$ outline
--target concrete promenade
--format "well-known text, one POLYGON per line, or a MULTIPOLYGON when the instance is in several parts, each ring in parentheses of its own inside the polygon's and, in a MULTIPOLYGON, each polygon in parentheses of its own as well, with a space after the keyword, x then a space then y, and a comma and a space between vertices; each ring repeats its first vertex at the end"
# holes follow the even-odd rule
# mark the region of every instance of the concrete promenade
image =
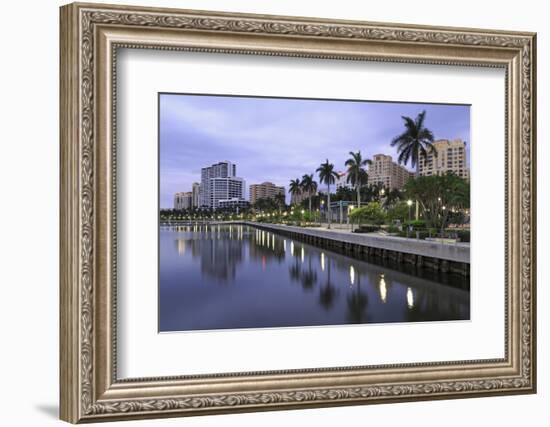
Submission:
POLYGON ((453 263, 470 264, 470 247, 469 243, 450 243, 430 241, 390 236, 385 236, 372 233, 367 234, 353 233, 349 231, 335 230, 329 230, 325 228, 302 227, 274 224, 259 223, 253 222, 244 222, 248 225, 285 234, 294 233, 315 239, 332 240, 343 244, 344 245, 348 244, 366 247, 384 251, 388 251, 453 262, 453 263))

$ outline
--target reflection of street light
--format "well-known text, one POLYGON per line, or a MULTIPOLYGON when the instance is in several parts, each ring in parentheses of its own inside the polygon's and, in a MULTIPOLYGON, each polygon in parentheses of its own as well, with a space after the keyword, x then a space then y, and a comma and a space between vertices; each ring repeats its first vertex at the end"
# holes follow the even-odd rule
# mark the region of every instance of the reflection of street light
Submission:
POLYGON ((412 289, 409 287, 408 286, 406 295, 408 308, 411 309, 414 307, 414 297, 412 289))
POLYGON ((382 273, 380 276, 379 287, 381 299, 383 303, 386 303, 387 295, 387 290, 386 283, 384 278, 384 274, 382 273))
POLYGON ((321 266, 323 272, 325 269, 325 256, 324 252, 321 252, 321 266))
POLYGON ((350 282, 352 286, 354 284, 355 274, 355 270, 352 264, 350 267, 350 282))

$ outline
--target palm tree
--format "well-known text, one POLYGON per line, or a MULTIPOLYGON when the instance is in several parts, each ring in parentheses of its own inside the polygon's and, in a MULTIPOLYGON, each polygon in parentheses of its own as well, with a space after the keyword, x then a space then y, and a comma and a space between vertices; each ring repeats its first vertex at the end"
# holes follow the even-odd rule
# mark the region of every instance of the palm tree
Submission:
POLYGON ((355 187, 357 195, 357 204, 359 209, 361 203, 360 199, 360 192, 361 186, 365 184, 368 180, 368 175, 364 167, 373 163, 370 159, 363 159, 360 150, 356 153, 350 151, 349 154, 352 156, 344 163, 348 167, 347 178, 347 182, 352 184, 355 187))
POLYGON ((286 208, 285 194, 283 193, 279 193, 274 196, 274 200, 276 204, 278 207, 279 213, 280 213, 282 209, 286 208))
POLYGON ((308 194, 309 208, 310 213, 312 209, 312 198, 314 194, 317 190, 317 182, 313 180, 313 174, 307 175, 309 174, 305 174, 304 176, 303 174, 302 180, 300 185, 303 192, 308 194))
MULTIPOLYGON (((412 168, 416 168, 416 177, 419 177, 419 161, 421 157, 426 158, 428 154, 433 153, 435 157, 437 153, 433 145, 434 137, 433 132, 424 126, 426 112, 424 109, 414 120, 406 116, 402 116, 406 130, 400 135, 394 138, 391 142, 392 147, 397 145, 398 153, 399 151, 398 162, 406 165, 410 160, 412 168)), ((416 202, 415 216, 418 221, 419 204, 418 206, 418 199, 416 202)))
POLYGON ((412 167, 416 169, 416 175, 419 176, 419 161, 421 157, 426 158, 429 153, 436 153, 434 146, 433 147, 434 137, 433 132, 424 126, 426 112, 425 110, 417 115, 416 120, 406 116, 402 116, 406 130, 390 142, 392 147, 396 146, 399 154, 398 161, 401 164, 406 164, 410 161, 412 167))
POLYGON ((302 189, 301 184, 301 182, 299 178, 297 178, 295 179, 290 181, 289 187, 289 191, 291 195, 295 197, 296 196, 301 193, 302 189))
POLYGON ((330 185, 334 183, 338 175, 334 170, 334 165, 330 163, 326 158, 326 162, 321 164, 319 168, 316 169, 319 175, 320 182, 323 183, 323 182, 327 184, 327 210, 328 228, 330 229, 331 220, 330 201, 330 185))

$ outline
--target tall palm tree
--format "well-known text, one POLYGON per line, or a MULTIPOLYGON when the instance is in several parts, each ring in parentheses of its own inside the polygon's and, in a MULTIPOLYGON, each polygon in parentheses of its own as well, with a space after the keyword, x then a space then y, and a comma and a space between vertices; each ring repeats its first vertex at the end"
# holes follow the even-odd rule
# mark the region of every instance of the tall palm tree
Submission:
POLYGON ((344 163, 348 167, 347 176, 347 182, 352 184, 355 187, 357 195, 357 204, 359 209, 361 204, 360 195, 360 190, 363 185, 368 182, 368 175, 364 167, 373 163, 370 159, 363 159, 360 151, 355 153, 350 151, 349 153, 351 157, 344 163))
MULTIPOLYGON (((399 163, 407 164, 410 160, 411 166, 416 169, 416 177, 419 177, 419 161, 421 157, 426 158, 428 154, 433 153, 435 157, 437 153, 433 145, 434 137, 433 132, 424 126, 426 112, 424 109, 414 120, 406 116, 402 116, 406 130, 401 134, 394 138, 391 142, 392 147, 397 145, 397 149, 399 153, 398 158, 399 163)), ((418 221, 419 207, 418 200, 416 200, 415 217, 418 221)))
POLYGON ((316 171, 319 175, 320 183, 327 183, 327 210, 328 228, 330 229, 331 222, 330 199, 330 185, 334 183, 338 175, 334 170, 334 166, 327 158, 326 162, 321 164, 319 168, 316 169, 316 171))
POLYGON ((312 198, 314 194, 317 190, 317 183, 313 178, 313 174, 305 174, 302 178, 301 184, 301 188, 303 192, 308 194, 309 208, 310 213, 312 209, 312 198))
POLYGON ((274 200, 278 208, 280 214, 281 210, 285 208, 286 206, 285 194, 283 193, 279 193, 274 196, 274 200))
POLYGON ((433 132, 424 126, 426 112, 424 109, 415 119, 405 116, 401 116, 404 121, 405 131, 401 134, 392 139, 391 144, 392 148, 397 145, 398 154, 398 162, 401 164, 407 164, 410 159, 411 167, 416 168, 416 175, 419 175, 419 159, 426 156, 431 153, 436 153, 434 146, 433 147, 434 137, 433 132))
POLYGON ((289 191, 291 195, 295 197, 296 196, 301 193, 302 189, 301 184, 301 182, 299 178, 297 178, 295 179, 290 181, 289 187, 289 191))

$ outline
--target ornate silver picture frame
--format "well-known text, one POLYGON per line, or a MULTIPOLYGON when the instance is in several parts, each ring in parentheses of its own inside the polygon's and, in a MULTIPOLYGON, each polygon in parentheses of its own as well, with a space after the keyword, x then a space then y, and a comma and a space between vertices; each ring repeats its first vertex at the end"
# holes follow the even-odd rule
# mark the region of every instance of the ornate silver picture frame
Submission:
POLYGON ((536 392, 536 161, 536 35, 531 33, 346 21, 76 3, 61 7, 60 120, 61 149, 60 290, 60 418, 71 423, 314 407, 530 393, 536 392), (117 215, 116 204, 117 56, 119 49, 142 49, 341 60, 501 68, 506 74, 502 95, 505 100, 505 175, 497 178, 505 182, 504 287, 504 358, 396 364, 349 366, 163 377, 120 379, 117 374, 117 215))

